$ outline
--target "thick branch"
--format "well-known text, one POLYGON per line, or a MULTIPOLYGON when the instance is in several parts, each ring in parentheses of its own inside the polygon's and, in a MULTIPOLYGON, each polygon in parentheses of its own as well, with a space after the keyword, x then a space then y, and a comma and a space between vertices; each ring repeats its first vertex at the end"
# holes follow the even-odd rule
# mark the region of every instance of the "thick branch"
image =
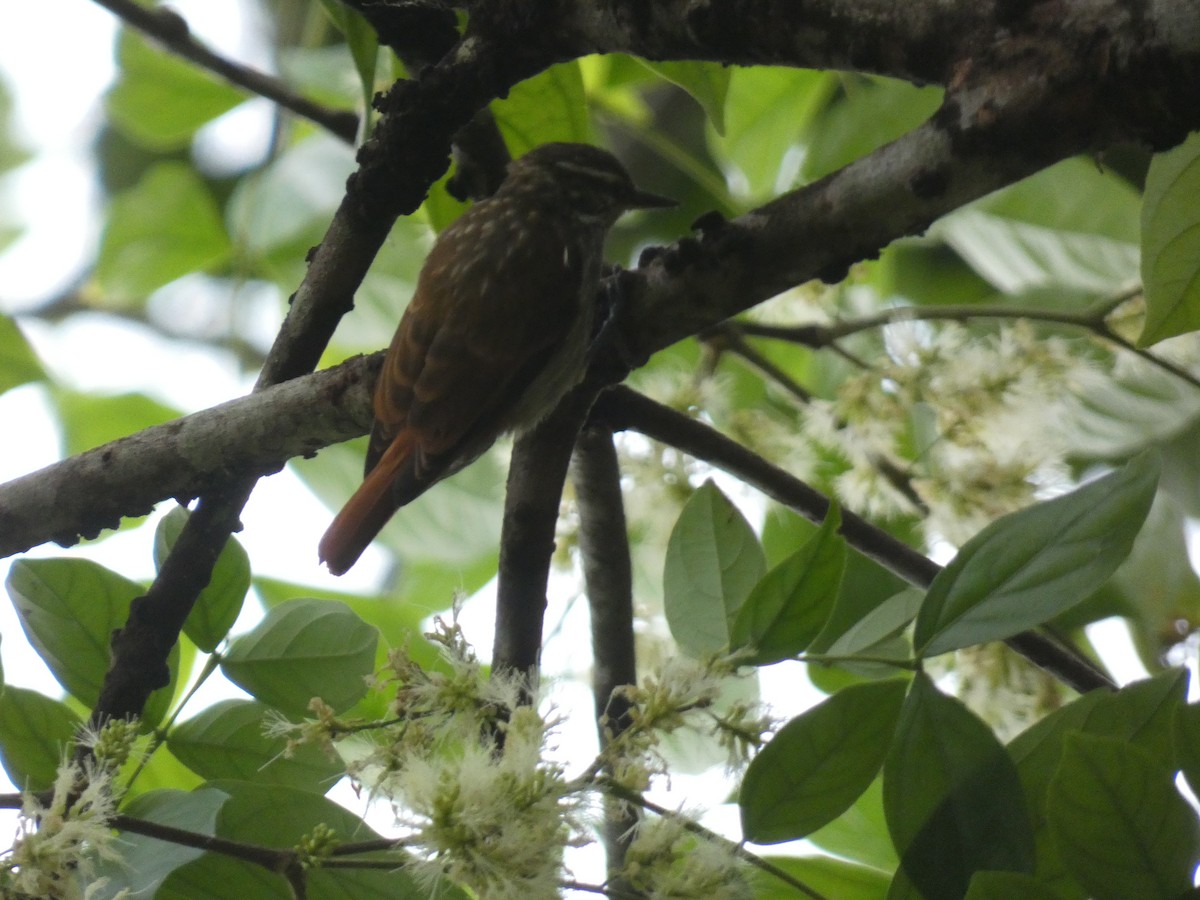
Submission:
POLYGON ((611 432, 601 428, 589 427, 582 431, 576 444, 572 473, 580 516, 579 540, 585 584, 590 607, 593 649, 593 688, 597 720, 609 717, 608 728, 620 731, 625 707, 611 697, 617 688, 635 684, 637 673, 634 653, 632 571, 617 456, 611 432))
POLYGON ((531 688, 536 682, 542 639, 548 577, 562 490, 576 437, 595 397, 596 387, 585 383, 574 390, 547 419, 515 440, 508 476, 499 563, 496 629, 492 663, 495 670, 522 672, 531 688))
POLYGON ((581 43, 608 51, 623 50, 651 59, 707 60, 726 64, 799 66, 879 73, 922 83, 945 83, 955 56, 968 39, 979 41, 994 34, 1001 2, 957 3, 896 3, 891 0, 822 0, 800 3, 791 0, 657 0, 653 3, 629 0, 599 4, 585 0, 573 0, 566 17, 581 43))
POLYGON ((320 448, 364 434, 371 421, 370 389, 383 354, 356 358, 333 368, 222 404, 175 421, 155 426, 0 485, 0 558, 52 540, 67 545, 119 524, 120 516, 142 515, 163 499, 174 498, 183 503, 225 485, 233 477, 266 475, 279 470, 290 458, 313 455, 320 448))

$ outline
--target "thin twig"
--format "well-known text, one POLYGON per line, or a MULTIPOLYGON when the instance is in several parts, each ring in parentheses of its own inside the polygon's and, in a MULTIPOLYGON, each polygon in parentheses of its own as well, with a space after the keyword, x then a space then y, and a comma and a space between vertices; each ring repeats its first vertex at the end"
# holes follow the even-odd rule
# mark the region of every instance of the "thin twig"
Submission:
POLYGON ((148 8, 130 0, 94 0, 100 5, 112 12, 125 23, 151 37, 169 51, 185 58, 210 71, 236 86, 268 99, 327 130, 351 146, 356 142, 359 125, 358 115, 348 111, 332 109, 298 95, 276 78, 218 55, 194 39, 186 22, 179 14, 165 7, 148 8))
POLYGON ((1122 291, 1087 309, 1078 312, 1046 310, 1010 305, 961 305, 893 307, 872 315, 828 324, 809 324, 797 326, 777 326, 753 322, 738 322, 736 327, 745 335, 790 341, 814 349, 836 347, 836 341, 847 336, 901 322, 914 321, 951 321, 964 322, 977 319, 1022 319, 1084 329, 1199 389, 1200 378, 1180 366, 1132 343, 1112 329, 1107 322, 1107 317, 1119 306, 1140 292, 1140 286, 1122 291))
POLYGON ((735 354, 778 384, 801 403, 806 404, 812 400, 811 393, 780 368, 760 353, 744 339, 742 323, 721 323, 706 336, 717 344, 718 348, 735 354))
POLYGON ((291 849, 271 848, 212 835, 208 835, 122 814, 116 814, 109 823, 112 827, 122 831, 201 850, 218 853, 256 865, 280 875, 298 858, 296 852, 291 849))

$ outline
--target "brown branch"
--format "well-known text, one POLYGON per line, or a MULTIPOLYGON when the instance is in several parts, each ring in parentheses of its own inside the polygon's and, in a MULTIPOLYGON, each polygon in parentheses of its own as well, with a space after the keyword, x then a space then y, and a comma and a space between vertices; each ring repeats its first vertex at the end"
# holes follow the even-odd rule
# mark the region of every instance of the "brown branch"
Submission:
MULTIPOLYGON (((815 523, 822 522, 830 505, 827 497, 708 426, 621 386, 604 393, 594 406, 593 417, 616 430, 634 430, 720 468, 815 523)), ((852 547, 917 587, 928 588, 942 567, 851 511, 843 511, 841 533, 852 547)), ((1110 679, 1085 657, 1069 647, 1034 632, 1026 632, 1005 642, 1013 649, 1081 693, 1091 689, 1116 687, 1110 679)))
POLYGON ((277 874, 284 875, 288 870, 299 866, 298 856, 293 849, 277 849, 212 835, 207 835, 118 813, 110 822, 111 826, 119 830, 209 852, 214 852, 255 865, 277 874))
POLYGON ((729 0, 698 3, 693 0, 657 0, 652 5, 630 0, 598 4, 583 0, 569 3, 570 25, 578 32, 580 41, 592 46, 631 52, 649 59, 691 59, 743 65, 777 65, 873 72, 923 83, 945 83, 961 46, 995 35, 999 0, 952 5, 924 3, 897 4, 883 0, 819 0, 802 4, 784 2, 729 0))
MULTIPOLYGON (((628 728, 630 702, 618 689, 636 684, 637 678, 633 622, 632 568, 620 480, 620 468, 611 430, 588 426, 581 431, 575 447, 572 471, 580 517, 579 540, 583 570, 591 617, 593 664, 592 689, 601 750, 628 728)), ((602 838, 606 852, 609 883, 615 888, 640 897, 619 877, 638 817, 633 807, 606 797, 602 838)))
POLYGON ((144 430, 0 485, 0 558, 52 540, 66 546, 119 524, 120 516, 143 514, 166 497, 184 502, 217 489, 236 476, 263 476, 279 470, 290 458, 313 455, 320 448, 365 434, 371 420, 370 390, 383 354, 355 358, 340 365, 144 430))
POLYGON ((355 144, 359 125, 358 116, 348 111, 332 109, 298 95, 282 82, 272 76, 220 56, 194 39, 186 22, 178 13, 165 7, 155 8, 147 7, 130 0, 94 0, 100 5, 112 12, 126 24, 148 35, 168 50, 219 76, 230 83, 251 93, 266 98, 327 130, 348 144, 355 144))
POLYGON ((573 390, 547 419, 515 440, 508 476, 499 561, 496 628, 492 664, 496 672, 521 672, 531 690, 536 685, 546 603, 546 589, 562 490, 576 437, 596 394, 596 386, 585 383, 573 390))

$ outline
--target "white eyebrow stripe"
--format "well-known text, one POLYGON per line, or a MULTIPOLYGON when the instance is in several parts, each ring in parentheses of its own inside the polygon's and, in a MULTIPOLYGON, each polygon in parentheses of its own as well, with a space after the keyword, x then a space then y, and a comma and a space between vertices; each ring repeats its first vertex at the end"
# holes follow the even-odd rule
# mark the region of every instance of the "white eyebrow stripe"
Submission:
POLYGON ((595 168, 567 161, 559 161, 554 164, 561 170, 617 184, 624 184, 626 180, 622 174, 610 169, 595 168))

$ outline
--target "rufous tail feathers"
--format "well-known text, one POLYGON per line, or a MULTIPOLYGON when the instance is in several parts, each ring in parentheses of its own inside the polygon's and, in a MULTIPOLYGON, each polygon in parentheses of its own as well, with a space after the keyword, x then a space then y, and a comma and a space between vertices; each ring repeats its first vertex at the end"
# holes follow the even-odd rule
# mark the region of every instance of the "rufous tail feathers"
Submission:
POLYGON ((397 473, 407 461, 411 447, 411 439, 402 432, 391 443, 356 491, 333 520, 319 543, 319 558, 335 576, 345 573, 357 560, 398 508, 394 498, 393 486, 397 473))

